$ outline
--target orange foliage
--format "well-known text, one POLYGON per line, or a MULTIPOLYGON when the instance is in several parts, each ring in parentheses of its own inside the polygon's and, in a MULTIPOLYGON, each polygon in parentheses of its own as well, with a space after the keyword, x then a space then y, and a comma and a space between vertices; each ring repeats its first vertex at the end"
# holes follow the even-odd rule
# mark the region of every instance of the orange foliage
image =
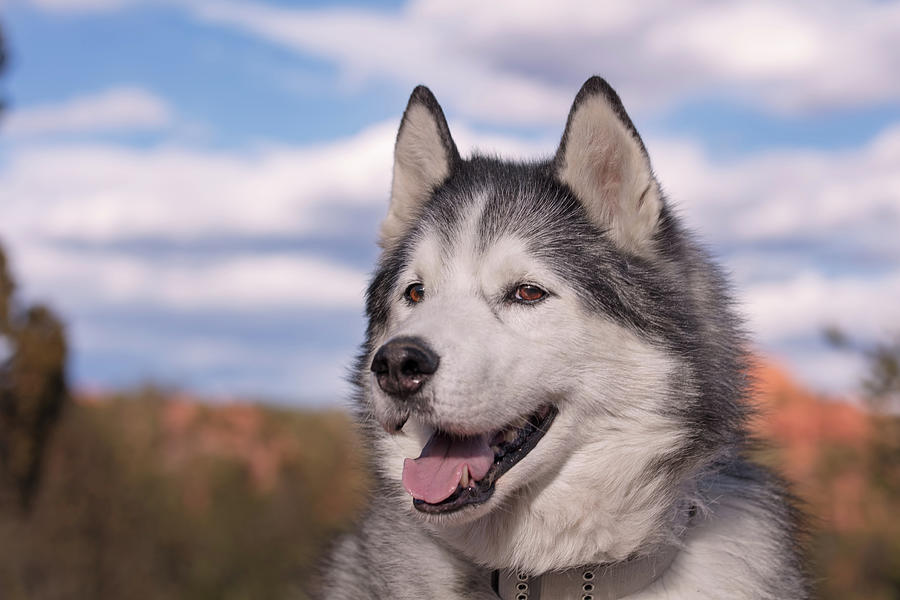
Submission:
POLYGON ((894 483, 897 479, 896 440, 891 437, 897 429, 896 417, 870 414, 861 401, 841 401, 812 393, 795 382, 780 367, 760 361, 756 370, 757 387, 755 397, 761 412, 752 425, 755 433, 774 449, 760 452, 760 459, 776 468, 791 481, 793 490, 802 501, 812 535, 810 548, 814 575, 818 583, 818 596, 824 600, 879 599, 897 598, 900 591, 900 524, 896 517, 900 508, 894 483))
POLYGON ((181 466, 188 460, 203 456, 209 456, 235 459, 247 465, 255 490, 265 493, 273 489, 286 459, 299 453, 298 442, 295 438, 284 433, 265 436, 263 429, 264 422, 260 407, 247 404, 231 404, 211 409, 207 406, 202 407, 185 396, 176 396, 165 403, 161 417, 164 440, 164 451, 167 462, 174 467, 181 466))
POLYGON ((868 415, 860 406, 841 401, 829 399, 813 393, 797 384, 785 371, 770 363, 760 362, 754 375, 757 381, 755 398, 761 412, 753 424, 754 431, 760 437, 775 445, 779 456, 778 466, 784 475, 795 484, 797 493, 816 511, 816 517, 827 521, 829 527, 841 531, 851 531, 863 526, 862 516, 866 509, 866 490, 867 482, 863 473, 847 464, 829 464, 831 455, 836 453, 860 458, 865 454, 871 431, 868 415))

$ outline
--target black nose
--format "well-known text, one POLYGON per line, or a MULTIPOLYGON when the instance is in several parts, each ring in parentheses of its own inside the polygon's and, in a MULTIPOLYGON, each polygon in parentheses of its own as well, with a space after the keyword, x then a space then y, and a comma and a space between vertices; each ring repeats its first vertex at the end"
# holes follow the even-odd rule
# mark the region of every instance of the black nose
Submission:
POLYGON ((411 337, 398 337, 384 344, 376 353, 372 361, 371 370, 375 375, 379 386, 383 391, 394 396, 404 397, 416 393, 437 369, 439 362, 439 356, 427 346, 425 342, 419 338, 411 337))

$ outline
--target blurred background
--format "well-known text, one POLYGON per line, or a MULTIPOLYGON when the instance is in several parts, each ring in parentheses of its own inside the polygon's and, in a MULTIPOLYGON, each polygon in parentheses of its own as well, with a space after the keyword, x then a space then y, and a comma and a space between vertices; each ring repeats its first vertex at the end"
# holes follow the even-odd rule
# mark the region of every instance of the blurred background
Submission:
POLYGON ((367 487, 358 443, 346 415, 346 371, 363 335, 362 296, 377 253, 374 237, 388 198, 393 138, 411 88, 425 82, 442 103, 459 146, 529 159, 554 152, 573 96, 589 74, 602 74, 617 89, 643 136, 668 197, 730 273, 759 355, 756 432, 771 443, 759 456, 792 480, 811 517, 810 547, 820 598, 900 599, 900 138, 900 3, 892 1, 768 2, 485 2, 437 0, 350 2, 103 0, 7 0, 0 2, 2 48, 0 135, 0 599, 138 598, 304 598, 315 559, 360 508, 367 487))

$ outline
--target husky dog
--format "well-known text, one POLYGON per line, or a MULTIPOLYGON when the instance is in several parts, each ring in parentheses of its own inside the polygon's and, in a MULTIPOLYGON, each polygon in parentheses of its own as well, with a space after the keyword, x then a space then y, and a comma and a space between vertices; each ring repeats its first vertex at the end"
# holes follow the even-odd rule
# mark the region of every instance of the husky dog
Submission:
POLYGON ((321 596, 332 599, 654 599, 796 599, 809 597, 797 543, 796 516, 778 479, 746 459, 748 409, 745 343, 722 276, 681 225, 655 179, 645 147, 614 90, 602 79, 594 76, 577 93, 556 156, 543 162, 510 162, 482 155, 461 158, 440 107, 427 87, 414 89, 396 139, 390 209, 380 229, 381 258, 367 295, 368 334, 357 367, 358 417, 371 449, 375 481, 371 505, 356 532, 338 541, 322 581, 321 596))

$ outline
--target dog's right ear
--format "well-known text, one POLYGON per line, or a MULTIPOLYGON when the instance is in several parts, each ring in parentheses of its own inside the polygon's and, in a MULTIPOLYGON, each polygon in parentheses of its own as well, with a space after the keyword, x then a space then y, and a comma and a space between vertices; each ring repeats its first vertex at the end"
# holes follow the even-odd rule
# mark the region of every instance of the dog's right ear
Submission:
POLYGON ((455 163, 461 159, 451 136, 442 110, 431 91, 426 86, 417 86, 412 93, 402 119, 395 146, 391 198, 389 212, 381 225, 379 244, 387 250, 402 238, 418 215, 422 206, 432 193, 449 175, 455 163))

